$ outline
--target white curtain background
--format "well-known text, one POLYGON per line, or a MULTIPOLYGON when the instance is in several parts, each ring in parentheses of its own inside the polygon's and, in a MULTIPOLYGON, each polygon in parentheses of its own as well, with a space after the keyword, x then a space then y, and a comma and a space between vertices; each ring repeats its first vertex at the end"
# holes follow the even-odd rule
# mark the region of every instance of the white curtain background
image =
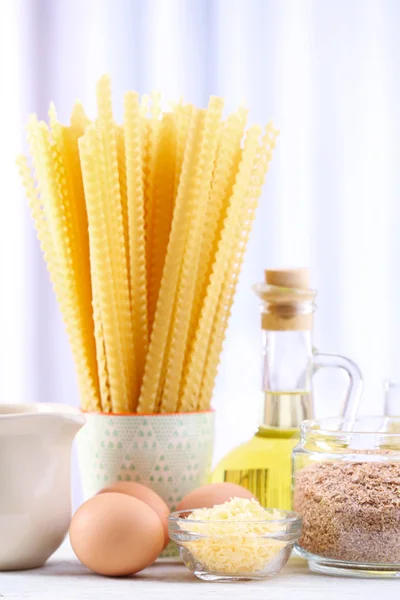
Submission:
MULTIPOLYGON (((400 2, 396 0, 0 0, 0 275, 1 279, 0 312, 0 398, 1 402, 54 401, 78 404, 74 370, 66 337, 13 162, 17 153, 25 149, 24 126, 31 111, 43 118, 52 99, 61 117, 67 120, 73 101, 80 97, 92 114, 95 108, 95 82, 104 71, 112 74, 117 116, 121 116, 122 93, 127 89, 162 91, 167 98, 184 97, 204 107, 210 94, 223 95, 230 110, 245 100, 250 110, 250 121, 264 123, 272 119, 281 131, 257 216, 233 312, 214 398, 217 415, 216 459, 253 432, 258 412, 260 377, 260 336, 258 304, 250 286, 261 279, 265 267, 310 266, 313 286, 319 291, 314 344, 323 351, 346 354, 358 363, 365 377, 362 413, 382 411, 382 378, 400 378, 400 171, 398 164, 400 153, 400 2)), ((318 375, 316 394, 319 414, 335 411, 341 400, 346 379, 336 374, 318 375)))

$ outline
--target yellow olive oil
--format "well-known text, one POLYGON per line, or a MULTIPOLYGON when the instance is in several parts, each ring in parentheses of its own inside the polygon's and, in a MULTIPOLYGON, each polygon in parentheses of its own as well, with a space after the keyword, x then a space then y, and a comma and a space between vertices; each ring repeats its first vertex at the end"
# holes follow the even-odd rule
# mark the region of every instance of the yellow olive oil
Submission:
POLYGON ((252 492, 264 507, 272 507, 290 510, 292 506, 292 451, 300 436, 300 422, 309 417, 312 409, 310 391, 299 390, 287 392, 266 391, 264 395, 264 424, 259 427, 258 431, 252 439, 235 449, 220 461, 213 473, 212 482, 232 482, 243 486, 252 492))

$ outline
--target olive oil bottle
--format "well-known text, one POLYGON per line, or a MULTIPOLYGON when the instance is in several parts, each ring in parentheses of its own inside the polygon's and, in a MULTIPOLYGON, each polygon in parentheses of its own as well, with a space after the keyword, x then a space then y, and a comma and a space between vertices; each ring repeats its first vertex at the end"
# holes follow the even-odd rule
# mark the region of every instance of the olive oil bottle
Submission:
POLYGON ((316 293, 308 287, 309 274, 307 269, 292 270, 266 271, 264 283, 257 285, 254 289, 262 301, 261 310, 261 322, 263 338, 263 415, 261 423, 254 437, 229 453, 217 466, 212 476, 212 482, 224 481, 236 483, 250 489, 263 506, 290 510, 292 503, 292 450, 299 440, 301 422, 314 417, 312 397, 312 375, 320 367, 334 367, 346 370, 350 381, 342 413, 347 418, 352 418, 356 413, 361 392, 362 380, 358 366, 342 356, 317 354, 313 352, 312 339, 312 327, 316 293))

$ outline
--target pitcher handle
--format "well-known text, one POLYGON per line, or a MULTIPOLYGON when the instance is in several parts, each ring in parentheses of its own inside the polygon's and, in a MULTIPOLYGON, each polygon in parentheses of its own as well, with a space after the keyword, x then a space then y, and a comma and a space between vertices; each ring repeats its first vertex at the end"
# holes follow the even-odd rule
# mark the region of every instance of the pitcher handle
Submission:
POLYGON ((316 353, 313 358, 313 375, 321 368, 339 368, 345 371, 349 377, 349 382, 343 407, 340 414, 344 419, 352 421, 356 418, 363 387, 363 379, 362 374, 359 368, 354 362, 347 358, 339 355, 335 355, 316 353))

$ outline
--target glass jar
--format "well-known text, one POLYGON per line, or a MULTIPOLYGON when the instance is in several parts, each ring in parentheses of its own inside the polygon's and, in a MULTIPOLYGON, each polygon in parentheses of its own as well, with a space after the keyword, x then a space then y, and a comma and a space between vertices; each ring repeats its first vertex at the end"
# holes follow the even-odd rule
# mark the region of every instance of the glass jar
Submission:
POLYGON ((384 381, 384 414, 388 416, 400 416, 400 383, 392 381, 384 381))
POLYGON ((296 549, 307 559, 312 571, 338 575, 372 577, 400 577, 400 418, 390 417, 361 417, 352 421, 336 418, 306 421, 302 424, 300 442, 293 451, 293 508, 303 516, 303 532, 296 549))

